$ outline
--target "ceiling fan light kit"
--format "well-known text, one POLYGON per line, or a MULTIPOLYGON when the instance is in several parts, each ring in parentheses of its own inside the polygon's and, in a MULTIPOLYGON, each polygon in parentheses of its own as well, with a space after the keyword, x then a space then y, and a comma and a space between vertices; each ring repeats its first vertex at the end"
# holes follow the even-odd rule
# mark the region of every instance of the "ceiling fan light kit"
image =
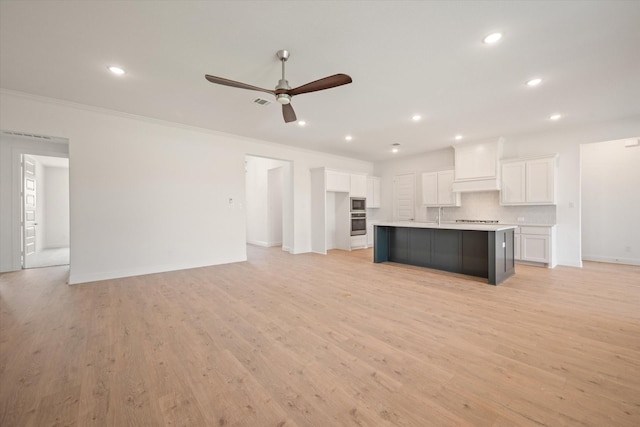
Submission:
POLYGON ((285 77, 285 63, 291 54, 286 50, 279 50, 276 54, 282 65, 282 76, 274 90, 270 90, 227 79, 210 75, 204 75, 209 82, 227 86, 270 93, 275 96, 277 102, 282 105, 283 118, 286 123, 292 122, 297 120, 295 113, 291 104, 291 98, 296 95, 329 89, 335 87, 351 83, 352 81, 351 77, 345 74, 337 74, 314 81, 292 89, 289 85, 285 77))

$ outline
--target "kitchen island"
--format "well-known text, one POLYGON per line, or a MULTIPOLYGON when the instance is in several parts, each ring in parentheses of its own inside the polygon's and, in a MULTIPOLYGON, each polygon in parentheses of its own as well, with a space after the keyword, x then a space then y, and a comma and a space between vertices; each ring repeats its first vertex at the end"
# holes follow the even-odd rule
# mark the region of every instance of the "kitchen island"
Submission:
POLYGON ((479 277, 487 278, 489 284, 496 285, 515 274, 514 251, 514 231, 516 226, 497 224, 424 223, 407 221, 381 222, 374 226, 374 262, 379 263, 388 261, 430 268, 479 277))

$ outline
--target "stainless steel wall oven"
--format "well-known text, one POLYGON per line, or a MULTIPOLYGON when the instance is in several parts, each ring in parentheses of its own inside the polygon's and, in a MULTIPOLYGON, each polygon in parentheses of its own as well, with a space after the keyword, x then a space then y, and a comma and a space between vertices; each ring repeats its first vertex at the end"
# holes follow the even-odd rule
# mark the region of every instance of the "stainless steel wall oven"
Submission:
POLYGON ((366 213, 352 212, 351 215, 351 236, 364 235, 366 234, 367 227, 366 226, 366 213))

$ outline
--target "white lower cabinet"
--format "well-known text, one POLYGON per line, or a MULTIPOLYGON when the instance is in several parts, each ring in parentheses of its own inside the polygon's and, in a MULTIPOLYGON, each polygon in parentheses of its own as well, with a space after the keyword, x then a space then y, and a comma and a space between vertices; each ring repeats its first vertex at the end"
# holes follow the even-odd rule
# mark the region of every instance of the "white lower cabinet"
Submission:
POLYGON ((367 225, 367 235, 366 233, 367 239, 367 247, 373 247, 374 245, 374 229, 376 222, 368 222, 367 225))
POLYGON ((530 263, 543 264, 551 268, 555 267, 557 264, 555 257, 554 245, 555 235, 555 226, 521 226, 515 231, 514 238, 514 258, 518 261, 522 261, 530 263))
POLYGON ((521 260, 544 263, 548 263, 550 258, 549 255, 549 236, 535 235, 521 235, 521 260))
POLYGON ((351 249, 362 249, 367 247, 367 236, 365 235, 358 235, 356 236, 351 236, 351 249))

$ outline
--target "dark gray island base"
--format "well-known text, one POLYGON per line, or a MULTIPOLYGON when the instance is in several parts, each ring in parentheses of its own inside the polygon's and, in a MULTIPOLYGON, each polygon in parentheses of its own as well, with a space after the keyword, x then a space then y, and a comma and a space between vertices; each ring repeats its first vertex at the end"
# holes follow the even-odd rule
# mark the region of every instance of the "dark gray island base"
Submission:
POLYGON ((427 226, 409 225, 405 226, 393 224, 394 225, 375 225, 374 238, 374 263, 390 261, 480 277, 487 278, 489 284, 497 285, 515 274, 514 249, 514 229, 507 227, 492 227, 478 227, 486 229, 461 229, 461 227, 442 225, 427 226))

